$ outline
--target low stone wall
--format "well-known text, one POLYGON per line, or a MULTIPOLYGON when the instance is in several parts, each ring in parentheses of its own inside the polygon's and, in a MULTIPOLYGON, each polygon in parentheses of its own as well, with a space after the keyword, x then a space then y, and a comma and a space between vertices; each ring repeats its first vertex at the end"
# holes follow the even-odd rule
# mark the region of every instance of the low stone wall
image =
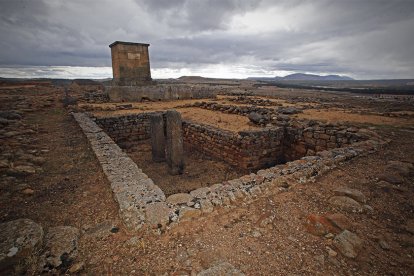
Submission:
POLYGON ((292 107, 285 107, 281 106, 273 107, 272 106, 264 107, 248 105, 244 106, 232 105, 221 104, 213 102, 194 102, 196 103, 183 105, 182 107, 196 107, 211 110, 218 111, 224 113, 231 114, 235 114, 243 116, 248 116, 253 124, 264 126, 268 124, 277 125, 290 120, 289 116, 286 116, 292 114, 301 113, 304 108, 292 107), (254 117, 249 116, 251 113, 255 113, 254 117))
POLYGON ((207 86, 199 86, 181 85, 177 84, 175 85, 161 85, 139 86, 108 86, 104 88, 109 97, 111 102, 133 102, 145 100, 154 100, 158 101, 165 100, 191 99, 214 98, 221 90, 207 86))
POLYGON ((150 124, 149 117, 155 113, 148 112, 150 113, 143 113, 131 115, 126 115, 111 117, 99 118, 95 118, 96 123, 105 130, 105 131, 112 139, 123 147, 128 147, 128 145, 137 141, 151 138, 150 137, 150 124))
POLYGON ((207 125, 197 124, 190 122, 183 122, 183 133, 184 141, 189 147, 226 162, 234 166, 251 170, 273 166, 279 163, 283 160, 282 140, 284 130, 280 128, 265 129, 257 131, 247 131, 235 133, 215 128, 207 125))
MULTIPOLYGON (((279 125, 252 131, 243 131, 236 133, 220 129, 207 125, 187 121, 183 121, 183 138, 187 148, 193 149, 242 169, 255 170, 294 160, 306 156, 310 156, 322 151, 350 145, 357 142, 369 139, 374 133, 365 129, 361 129, 343 124, 327 124, 315 121, 301 120, 291 120, 279 125)), ((150 127, 149 116, 155 112, 104 118, 96 118, 96 123, 105 130, 107 134, 123 148, 128 148, 138 141, 150 138, 150 127)))
POLYGON ((81 99, 82 100, 89 103, 104 103, 109 102, 109 97, 107 93, 103 91, 86 91, 81 99))
POLYGON ((284 155, 287 161, 295 160, 304 156, 312 156, 319 152, 348 146, 357 142, 367 140, 373 136, 377 135, 373 132, 365 129, 361 129, 344 124, 336 124, 324 123, 313 121, 291 121, 285 128, 285 135, 283 141, 284 155))
MULTIPOLYGON (((343 162, 358 156, 374 152, 382 146, 385 142, 375 135, 371 135, 367 141, 356 142, 351 146, 322 151, 313 156, 307 156, 300 159, 253 173, 240 178, 215 184, 209 187, 205 187, 194 190, 189 193, 174 194, 166 198, 164 194, 111 139, 102 129, 97 126, 93 120, 83 113, 75 113, 74 117, 81 127, 98 159, 111 185, 115 198, 119 205, 119 213, 125 224, 131 230, 138 230, 144 225, 148 225, 153 228, 161 230, 174 225, 181 221, 191 220, 206 213, 210 213, 216 208, 222 206, 230 206, 238 201, 263 195, 265 196, 285 191, 290 186, 299 185, 313 180, 318 176, 323 174, 343 162)), ((350 129, 349 133, 354 133, 350 129)))
POLYGON ((110 183, 115 199, 119 205, 119 214, 127 227, 131 230, 137 230, 141 228, 143 224, 149 220, 153 221, 153 214, 160 207, 157 203, 165 201, 165 196, 159 187, 155 185, 151 179, 144 173, 137 166, 118 146, 115 142, 84 113, 75 113, 73 115, 85 134, 96 156, 99 161, 106 176, 110 183))
MULTIPOLYGON (((206 125, 198 124, 188 121, 183 121, 183 137, 186 148, 194 149, 207 155, 241 168, 251 170, 258 169, 275 165, 283 160, 282 140, 284 131, 279 127, 254 131, 248 131, 236 133, 223 130, 206 125)), ((104 118, 95 118, 96 123, 106 131, 108 135, 122 147, 127 148, 135 142, 141 140, 150 139, 150 125, 149 118, 153 113, 143 113, 139 114, 104 118)))

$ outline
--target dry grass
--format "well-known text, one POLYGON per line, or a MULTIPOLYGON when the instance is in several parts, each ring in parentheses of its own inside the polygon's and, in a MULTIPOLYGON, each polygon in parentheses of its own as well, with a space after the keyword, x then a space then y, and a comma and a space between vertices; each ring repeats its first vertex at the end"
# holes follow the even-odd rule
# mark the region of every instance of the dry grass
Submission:
POLYGON ((371 115, 352 113, 345 111, 346 110, 334 109, 321 110, 309 109, 311 110, 306 110, 302 113, 295 116, 295 117, 300 118, 317 120, 329 122, 346 122, 370 124, 378 125, 382 125, 405 126, 414 125, 414 119, 399 118, 391 117, 376 115, 371 115))

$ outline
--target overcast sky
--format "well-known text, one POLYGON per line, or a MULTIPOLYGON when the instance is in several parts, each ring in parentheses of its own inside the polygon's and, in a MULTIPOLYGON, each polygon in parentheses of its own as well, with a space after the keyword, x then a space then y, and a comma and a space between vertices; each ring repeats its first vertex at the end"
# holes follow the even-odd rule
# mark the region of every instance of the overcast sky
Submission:
POLYGON ((183 75, 199 75, 213 77, 236 77, 285 75, 294 72, 302 72, 326 74, 330 73, 348 75, 358 79, 385 78, 414 78, 414 0, 279 0, 111 0, 0 0, 0 76, 37 77, 112 77, 109 44, 116 40, 149 43, 152 77, 177 77, 183 75))

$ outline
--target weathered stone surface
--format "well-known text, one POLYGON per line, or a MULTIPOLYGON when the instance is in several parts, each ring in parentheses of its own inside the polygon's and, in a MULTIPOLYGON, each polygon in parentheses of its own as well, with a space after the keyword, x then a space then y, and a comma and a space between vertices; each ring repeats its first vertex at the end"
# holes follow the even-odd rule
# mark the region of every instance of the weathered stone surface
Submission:
POLYGON ((203 213, 211 213, 214 209, 213 205, 210 201, 206 199, 202 199, 200 202, 201 210, 203 213))
POLYGON ((169 222, 169 218, 172 211, 167 205, 165 202, 155 202, 157 203, 148 204, 145 209, 147 222, 154 227, 165 227, 169 222))
POLYGON ((200 188, 199 188, 190 192, 190 195, 196 198, 206 198, 207 194, 208 193, 210 192, 210 188, 208 187, 202 187, 200 188))
POLYGON ((80 235, 80 231, 76 228, 71 226, 59 226, 50 228, 46 235, 45 240, 45 252, 42 257, 42 266, 44 270, 48 270, 54 268, 60 268, 64 269, 70 267, 77 256, 78 250, 78 240, 80 235))
POLYGON ((387 172, 379 175, 378 177, 380 180, 394 184, 401 184, 404 180, 404 179, 401 175, 394 173, 387 173, 387 172))
POLYGON ((84 268, 85 267, 85 263, 83 262, 78 262, 80 263, 76 263, 69 268, 69 273, 73 274, 81 272, 84 268))
POLYGON ((256 124, 258 124, 262 122, 263 122, 264 119, 262 115, 261 115, 256 112, 253 112, 249 113, 248 117, 250 121, 256 124))
POLYGON ((122 85, 133 86, 147 84, 151 83, 151 76, 149 56, 149 52, 148 50, 149 44, 137 43, 126 43, 117 41, 109 45, 111 49, 111 51, 113 74, 113 83, 117 86, 122 85))
POLYGON ((36 170, 33 166, 25 165, 21 165, 14 167, 10 169, 9 169, 8 173, 9 175, 24 176, 28 175, 33 174, 37 171, 36 170))
POLYGON ((358 202, 351 198, 343 196, 333 196, 335 197, 331 197, 329 201, 331 204, 344 210, 351 211, 356 211, 360 212, 362 211, 362 207, 358 202))
POLYGON ((414 165, 410 163, 406 162, 396 161, 389 161, 386 167, 385 168, 386 171, 390 173, 395 173, 400 175, 401 176, 406 177, 410 175, 410 174, 414 172, 414 165))
POLYGON ((34 194, 34 190, 30 188, 26 188, 20 192, 22 192, 22 194, 27 195, 29 196, 34 194))
POLYGON ((115 144, 112 139, 85 114, 81 113, 72 114, 86 135, 95 154, 102 166, 103 170, 109 181, 114 194, 115 199, 119 205, 119 215, 128 229, 134 231, 140 229, 146 222, 145 210, 146 206, 156 202, 165 201, 165 196, 159 187, 155 185, 151 179, 139 169, 135 163, 115 144))
POLYGON ((43 241, 43 230, 40 225, 28 219, 19 219, 0 224, 0 273, 8 269, 12 269, 17 264, 25 266, 29 264, 28 262, 33 258, 39 249, 43 241))
POLYGON ((333 242, 333 243, 338 250, 345 256, 349 258, 355 258, 359 255, 358 254, 362 247, 363 241, 355 234, 347 230, 344 230, 343 232, 336 236, 333 242))
POLYGON ((302 111, 294 107, 281 107, 278 109, 278 113, 279 112, 283 114, 294 114, 301 113, 302 111))
POLYGON ((183 147, 182 124, 181 115, 178 111, 174 110, 168 110, 166 113, 166 134, 167 138, 166 149, 166 155, 167 163, 169 167, 169 172, 173 175, 182 174, 184 170, 184 152, 183 147))
POLYGON ((114 225, 111 221, 104 221, 102 222, 92 226, 86 227, 85 232, 85 234, 90 236, 102 238, 110 235, 115 232, 116 232, 116 229, 120 229, 114 225))
POLYGON ((308 232, 312 234, 317 236, 321 236, 325 235, 329 233, 338 233, 340 232, 339 228, 338 228, 334 225, 324 216, 312 214, 311 214, 307 217, 305 225, 308 232))
POLYGON ((174 194, 170 196, 166 199, 166 202, 172 204, 177 205, 181 204, 185 204, 193 200, 194 197, 187 193, 177 193, 179 194, 174 194))
POLYGON ((196 275, 201 276, 243 276, 244 274, 239 270, 234 267, 234 266, 227 262, 224 262, 219 264, 202 271, 198 274, 196 275))
POLYGON ((330 214, 326 215, 327 220, 329 221, 335 226, 342 230, 351 230, 353 227, 351 223, 345 215, 338 213, 334 213, 336 214, 330 214))
POLYGON ((151 139, 152 155, 152 159, 156 162, 160 162, 165 160, 165 142, 166 144, 164 129, 164 122, 163 117, 161 113, 157 113, 150 116, 151 139))
POLYGON ((187 221, 198 217, 201 215, 201 211, 198 209, 193 208, 189 207, 185 207, 180 209, 179 216, 180 221, 187 221))
POLYGON ((376 183, 376 185, 380 188, 386 192, 396 191, 403 192, 408 192, 408 188, 400 185, 395 185, 385 181, 382 180, 376 183))
POLYGON ((334 190, 334 194, 338 196, 346 196, 351 198, 361 203, 366 203, 366 198, 364 194, 360 191, 358 190, 345 187, 341 187, 343 188, 338 188, 334 190))

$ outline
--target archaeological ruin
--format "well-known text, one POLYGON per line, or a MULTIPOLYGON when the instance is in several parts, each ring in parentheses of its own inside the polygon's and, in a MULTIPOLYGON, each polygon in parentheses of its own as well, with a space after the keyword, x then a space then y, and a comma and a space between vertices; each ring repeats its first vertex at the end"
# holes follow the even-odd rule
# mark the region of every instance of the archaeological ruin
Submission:
POLYGON ((152 80, 151 78, 149 54, 148 48, 150 44, 128 42, 116 41, 109 45, 111 49, 113 76, 113 82, 115 85, 126 86, 132 86, 149 84, 152 80))
MULTIPOLYGON (((142 112, 135 114, 97 117, 91 114, 77 113, 73 115, 86 135, 104 171, 111 183, 114 195, 120 207, 120 215, 130 229, 138 229, 147 224, 161 230, 172 224, 207 213, 220 206, 231 206, 234 202, 264 193, 276 192, 278 183, 291 179, 304 183, 310 181, 344 161, 375 150, 384 142, 374 132, 345 124, 333 124, 307 120, 299 120, 287 117, 268 107, 246 107, 250 116, 254 110, 265 119, 265 111, 273 113, 264 127, 262 121, 255 123, 259 126, 252 130, 230 131, 201 122, 185 119, 181 122, 179 111, 196 106, 201 110, 207 107, 218 113, 237 115, 244 112, 235 106, 216 106, 201 102, 196 102, 190 105, 173 110, 142 112), (191 173, 191 168, 185 169, 184 157, 189 158, 196 153, 229 166, 229 170, 239 170, 240 174, 233 179, 223 178, 217 183, 206 182, 198 184, 196 189, 174 189, 175 182, 184 177, 183 172, 191 173), (161 173, 165 179, 167 174, 178 175, 168 184, 155 182, 146 173, 152 171, 151 166, 157 166, 154 177, 161 173), (147 169, 140 168, 134 161, 136 155, 144 156, 149 148, 149 157, 145 163, 139 163, 147 169), (168 167, 158 167, 160 162, 168 163, 168 167)), ((188 162, 199 162, 198 166, 202 166, 206 159, 188 162)))
POLYGON ((235 82, 208 83, 152 82, 150 73, 148 49, 149 44, 122 42, 114 42, 111 46, 114 79, 111 87, 105 87, 104 97, 85 98, 86 104, 81 109, 86 113, 74 112, 74 117, 87 137, 111 185, 115 198, 119 205, 119 214, 129 229, 136 230, 146 225, 159 231, 178 223, 210 212, 218 206, 231 206, 241 200, 268 193, 277 193, 280 183, 293 179, 300 183, 308 182, 344 161, 375 150, 385 142, 374 132, 359 126, 301 119, 296 116, 306 110, 318 110, 324 103, 298 105, 281 101, 272 97, 273 92, 265 88, 261 89, 244 88, 235 82))

